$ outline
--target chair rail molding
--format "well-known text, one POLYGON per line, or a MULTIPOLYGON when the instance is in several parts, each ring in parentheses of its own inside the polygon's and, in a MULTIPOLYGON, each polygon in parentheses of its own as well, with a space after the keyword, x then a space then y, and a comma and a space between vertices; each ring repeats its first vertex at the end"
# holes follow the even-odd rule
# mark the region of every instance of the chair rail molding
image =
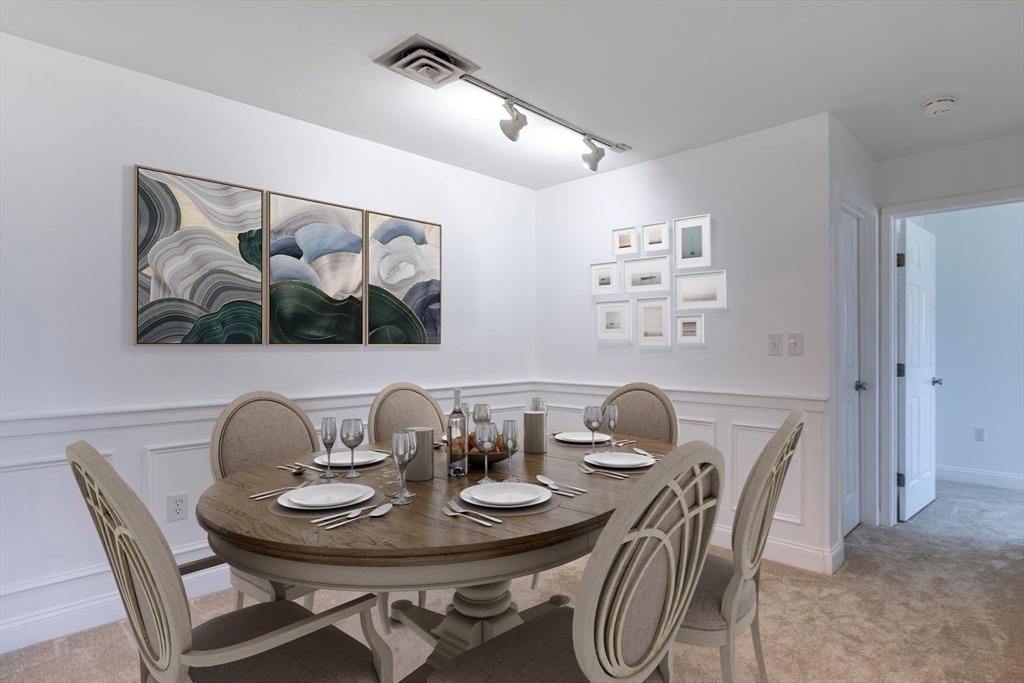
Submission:
MULTIPOLYGON (((735 513, 746 476, 763 447, 777 431, 778 427, 769 425, 749 424, 733 422, 732 427, 732 435, 729 464, 732 470, 731 485, 731 510, 735 513), (755 452, 746 454, 750 462, 744 468, 740 465, 740 435, 744 432, 763 435, 762 444, 755 452), (744 473, 741 478, 740 472, 744 473)), ((781 498, 774 514, 773 519, 802 526, 802 518, 803 486, 796 486, 795 506, 797 510, 796 514, 780 512, 784 502, 789 506, 792 501, 781 498)), ((797 444, 783 488, 795 478, 801 482, 803 478, 803 444, 802 440, 797 444)))

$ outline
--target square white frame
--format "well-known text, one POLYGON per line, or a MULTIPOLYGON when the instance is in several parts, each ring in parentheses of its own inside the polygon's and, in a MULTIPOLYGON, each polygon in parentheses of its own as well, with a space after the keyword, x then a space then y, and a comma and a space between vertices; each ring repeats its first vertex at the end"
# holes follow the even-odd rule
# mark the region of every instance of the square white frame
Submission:
POLYGON ((595 309, 596 315, 597 337, 598 341, 613 341, 632 340, 632 330, 631 309, 629 301, 597 302, 595 309), (622 315, 622 325, 620 330, 606 330, 604 323, 604 316, 606 312, 611 312, 619 309, 622 315))
POLYGON ((674 268, 679 269, 691 269, 711 266, 710 214, 705 214, 686 218, 674 219, 673 227, 674 246, 673 250, 674 258, 674 268), (683 258, 682 249, 688 246, 688 240, 685 244, 682 235, 682 229, 700 227, 701 231, 701 257, 683 258))
POLYGON ((670 231, 668 221, 664 222, 643 225, 641 229, 642 237, 641 246, 644 253, 667 251, 670 249, 670 231), (661 233, 661 240, 660 244, 652 247, 651 240, 658 229, 661 233))
POLYGON ((660 297, 662 298, 642 299, 637 300, 637 332, 638 346, 671 346, 672 332, 671 327, 669 297, 660 297), (661 319, 662 334, 657 337, 646 337, 644 327, 644 309, 657 309, 661 319))
POLYGON ((605 263, 591 264, 591 280, 590 287, 592 296, 597 296, 611 294, 620 294, 619 275, 619 267, 618 262, 614 261, 605 263), (600 269, 609 268, 611 272, 611 279, 610 284, 606 285, 599 284, 599 277, 600 269))
POLYGON ((674 280, 675 310, 679 311, 694 310, 725 310, 727 306, 726 271, 709 271, 696 273, 676 274, 674 280), (709 285, 714 288, 715 300, 695 300, 687 301, 686 288, 692 288, 696 285, 703 285, 702 289, 707 290, 709 285))
POLYGON ((617 229, 612 231, 613 241, 613 245, 612 254, 616 256, 630 254, 638 253, 637 236, 635 227, 617 229), (619 235, 630 235, 630 245, 627 247, 620 247, 619 235))
POLYGON ((675 344, 704 346, 705 342, 704 314, 675 316, 675 344), (683 335, 683 322, 696 322, 696 335, 692 337, 683 335))
POLYGON ((660 291, 670 291, 669 276, 669 256, 664 256, 657 257, 627 260, 623 261, 623 279, 626 293, 642 293, 660 291), (632 285, 632 272, 649 265, 657 268, 662 283, 655 285, 632 285))

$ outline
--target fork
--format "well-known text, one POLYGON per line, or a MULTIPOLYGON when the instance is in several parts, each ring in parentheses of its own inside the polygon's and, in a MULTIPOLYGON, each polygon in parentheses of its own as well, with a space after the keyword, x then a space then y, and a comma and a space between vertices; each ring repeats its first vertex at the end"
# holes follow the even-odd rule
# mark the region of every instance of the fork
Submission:
POLYGON ((491 527, 492 523, 472 517, 465 513, 461 513, 453 511, 447 505, 441 509, 444 514, 450 517, 454 517, 459 516, 487 527, 491 527))
POLYGON ((608 477, 616 479, 624 479, 629 478, 628 475, 601 470, 592 468, 581 463, 577 463, 580 470, 588 474, 601 474, 608 477))
POLYGON ((460 506, 454 501, 450 501, 448 504, 453 511, 466 514, 470 513, 478 515, 478 516, 495 523, 502 523, 502 520, 486 514, 475 511, 465 509, 460 506))
POLYGON ((300 489, 315 483, 315 480, 309 480, 297 486, 283 487, 249 496, 251 499, 260 500, 282 494, 286 491, 300 489))

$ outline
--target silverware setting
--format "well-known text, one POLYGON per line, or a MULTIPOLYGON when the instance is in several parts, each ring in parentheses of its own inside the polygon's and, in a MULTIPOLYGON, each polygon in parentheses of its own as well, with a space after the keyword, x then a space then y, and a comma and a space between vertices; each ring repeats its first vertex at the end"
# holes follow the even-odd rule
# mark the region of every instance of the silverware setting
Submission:
POLYGON ((567 490, 566 492, 562 492, 562 495, 570 495, 574 496, 582 493, 586 493, 588 490, 566 484, 558 484, 548 477, 541 475, 537 475, 537 480, 544 484, 554 492, 558 493, 563 488, 567 490))
POLYGON ((392 503, 385 503, 373 509, 369 514, 355 517, 323 527, 327 530, 332 530, 353 522, 372 517, 379 517, 385 514, 391 510, 393 506, 392 503))
POLYGON ((313 484, 314 480, 310 480, 296 486, 280 487, 280 488, 255 494, 249 496, 250 499, 259 500, 280 495, 287 491, 300 489, 313 484))
POLYGON ((599 474, 616 479, 626 479, 630 476, 622 473, 592 468, 582 463, 577 463, 578 468, 582 471, 588 474, 599 474))
POLYGON ((376 507, 372 505, 354 509, 339 513, 332 514, 327 516, 310 520, 310 524, 317 524, 318 526, 322 526, 333 521, 336 521, 344 517, 354 518, 364 511, 376 507))
POLYGON ((312 464, 306 464, 295 461, 294 465, 298 466, 316 471, 321 472, 321 473, 325 471, 324 469, 312 464))
POLYGON ((446 505, 442 510, 444 514, 450 517, 462 517, 487 527, 493 526, 490 522, 470 516, 468 513, 463 513, 455 512, 446 505))
POLYGON ((635 440, 622 440, 620 441, 615 441, 614 444, 616 447, 621 446, 633 443, 637 443, 636 442, 635 440))
POLYGON ((649 457, 653 459, 658 460, 664 457, 663 455, 657 455, 649 453, 642 449, 634 447, 634 452, 641 455, 649 457))
POLYGON ((276 469, 287 471, 294 475, 299 475, 303 474, 307 469, 303 466, 287 466, 279 465, 276 469))
POLYGON ((452 510, 458 513, 468 514, 471 513, 479 516, 480 517, 495 523, 502 523, 501 519, 476 511, 470 510, 463 508, 457 503, 451 500, 448 504, 452 510))

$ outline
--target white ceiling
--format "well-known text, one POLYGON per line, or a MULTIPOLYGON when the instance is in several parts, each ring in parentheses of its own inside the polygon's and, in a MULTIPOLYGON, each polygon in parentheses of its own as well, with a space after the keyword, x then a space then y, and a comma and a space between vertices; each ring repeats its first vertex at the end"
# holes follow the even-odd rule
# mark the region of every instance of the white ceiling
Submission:
POLYGON ((0 2, 2 31, 533 188, 541 188, 589 175, 578 158, 585 149, 578 137, 532 116, 518 143, 508 142, 496 124, 505 115, 499 100, 461 82, 436 91, 374 65, 372 59, 416 32, 447 45, 483 67, 475 75, 585 128, 635 148, 626 154, 608 153, 599 170, 606 171, 829 111, 879 160, 1024 132, 1024 1, 953 2, 407 2, 14 2, 0 2), (932 96, 957 96, 958 107, 946 117, 924 118, 920 105, 932 96))

